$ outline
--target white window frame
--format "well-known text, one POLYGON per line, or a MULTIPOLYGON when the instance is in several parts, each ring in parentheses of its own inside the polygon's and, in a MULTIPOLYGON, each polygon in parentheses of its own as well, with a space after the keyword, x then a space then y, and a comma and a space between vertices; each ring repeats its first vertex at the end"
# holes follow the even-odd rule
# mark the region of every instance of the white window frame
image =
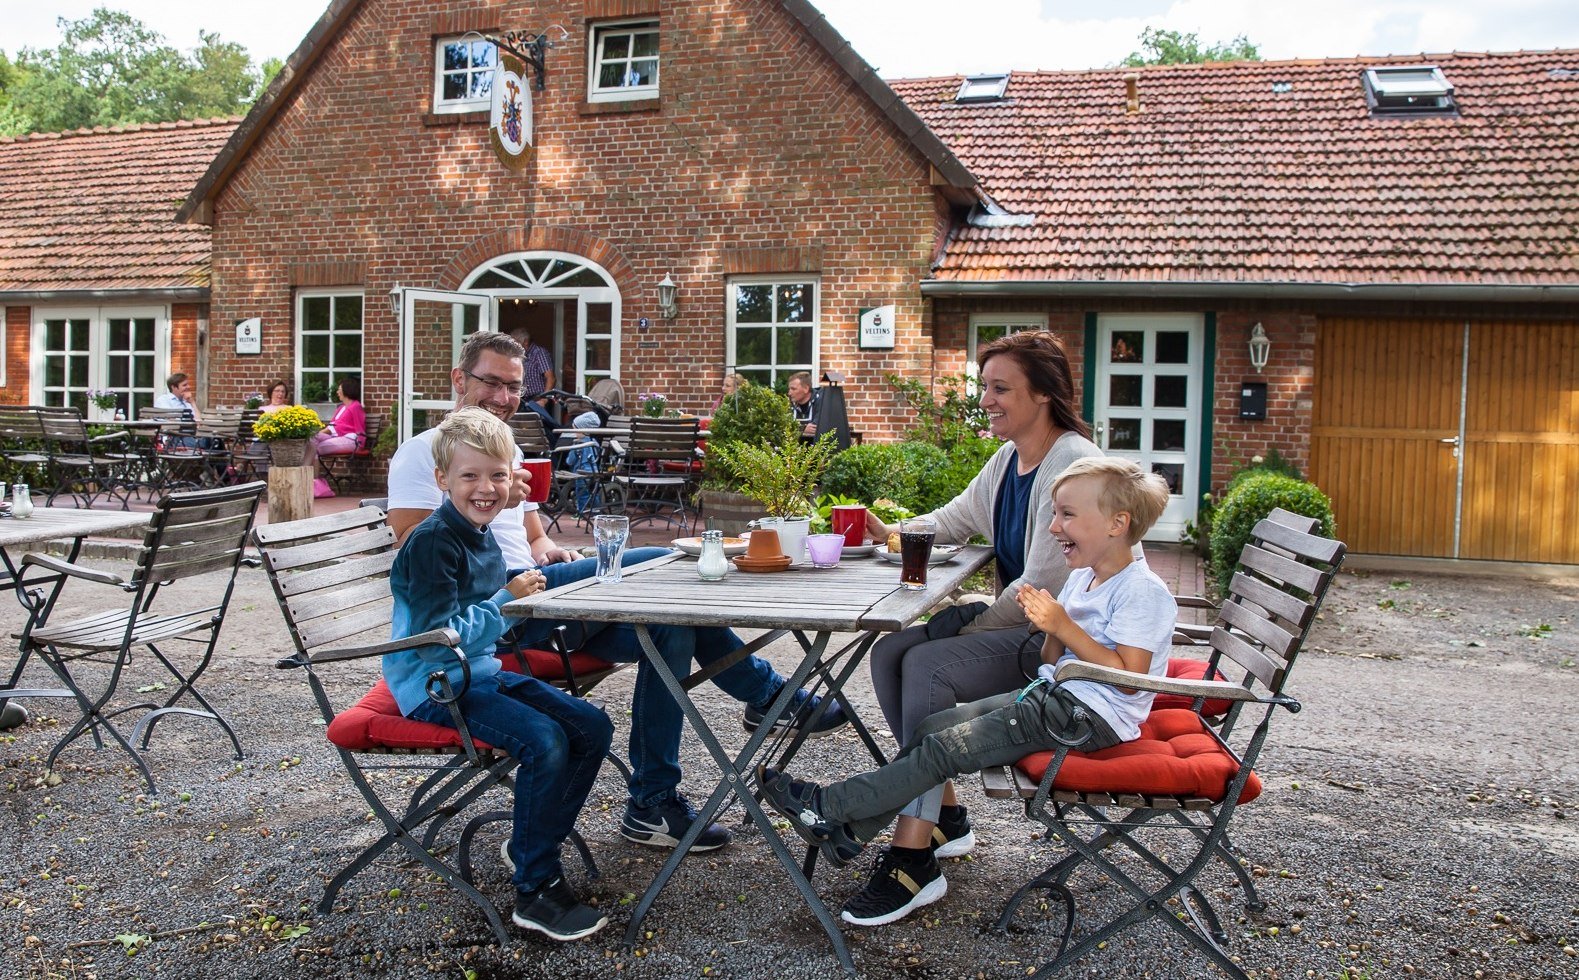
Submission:
POLYGON ((820 274, 783 274, 753 275, 729 277, 725 291, 726 309, 726 367, 730 373, 768 369, 771 386, 780 380, 803 370, 810 373, 815 381, 819 376, 821 329, 821 303, 822 291, 820 274), (809 328, 812 334, 811 362, 777 363, 777 342, 770 342, 770 362, 765 364, 739 362, 737 354, 738 303, 737 291, 742 285, 773 285, 810 284, 813 290, 810 323, 778 321, 775 302, 775 319, 765 323, 747 323, 744 327, 776 329, 781 326, 809 328))
MULTIPOLYGON (((28 401, 33 404, 49 404, 45 389, 46 356, 45 337, 47 320, 64 319, 84 319, 88 321, 89 341, 88 356, 88 381, 83 387, 66 383, 63 389, 67 394, 64 404, 71 404, 70 393, 109 388, 109 319, 152 319, 154 323, 154 372, 152 393, 155 398, 166 390, 166 382, 169 372, 169 337, 171 326, 171 315, 169 306, 140 306, 110 307, 70 306, 66 307, 34 307, 31 311, 29 392, 28 401)), ((130 404, 132 392, 149 390, 129 385, 115 390, 126 393, 130 404)), ((90 416, 94 413, 89 409, 84 416, 90 416)))
MULTIPOLYGON (((434 49, 434 81, 432 93, 432 111, 437 114, 461 113, 479 111, 491 111, 491 93, 475 98, 470 97, 472 75, 485 73, 491 77, 494 70, 494 65, 479 66, 472 63, 472 46, 480 43, 490 48, 495 47, 474 32, 467 35, 454 35, 436 38, 434 49), (444 76, 464 71, 468 80, 467 89, 468 97, 463 99, 444 99, 444 76), (454 72, 446 70, 444 56, 446 45, 466 43, 468 64, 466 68, 454 72)), ((499 55, 496 47, 492 57, 496 63, 499 55)))
POLYGON ((359 288, 299 289, 295 301, 294 332, 295 347, 294 370, 294 388, 299 403, 305 404, 304 379, 306 373, 322 374, 322 369, 314 368, 309 372, 306 368, 304 354, 304 334, 309 333, 305 326, 305 306, 309 299, 330 298, 329 326, 326 331, 312 330, 312 334, 325 334, 329 339, 329 360, 328 373, 332 382, 326 401, 335 402, 333 379, 340 375, 354 374, 365 380, 368 306, 365 291, 359 288), (335 300, 353 297, 361 299, 362 311, 361 323, 357 331, 361 338, 361 355, 354 371, 335 363, 335 300))
POLYGON ((1365 70, 1363 77, 1368 106, 1373 115, 1452 114, 1458 112, 1453 88, 1439 67, 1432 65, 1411 65, 1407 66, 1383 66, 1365 70))
MULTIPOLYGON (((617 102, 656 98, 660 92, 662 68, 660 25, 658 19, 651 16, 631 19, 598 23, 590 25, 588 38, 587 97, 589 102, 617 102), (623 34, 633 36, 651 32, 659 41, 659 49, 652 58, 656 67, 653 81, 646 85, 626 85, 603 87, 598 83, 604 61, 604 46, 609 36, 623 34)), ((635 59, 629 55, 620 60, 628 66, 635 59)))
POLYGON ((1005 335, 1028 330, 1047 330, 1048 320, 1046 314, 1024 313, 974 313, 970 315, 967 340, 967 356, 965 370, 967 394, 976 394, 979 371, 977 363, 980 329, 984 327, 1002 326, 1006 328, 1005 335))
POLYGON ((965 78, 956 94, 955 101, 959 103, 984 102, 1001 100, 1005 94, 1010 76, 1007 72, 972 76, 965 78))

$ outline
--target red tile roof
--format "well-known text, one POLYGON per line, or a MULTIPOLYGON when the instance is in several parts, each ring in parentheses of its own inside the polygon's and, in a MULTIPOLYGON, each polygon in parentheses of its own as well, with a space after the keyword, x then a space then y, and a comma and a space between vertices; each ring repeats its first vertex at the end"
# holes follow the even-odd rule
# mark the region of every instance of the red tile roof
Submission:
POLYGON ((175 215, 185 197, 237 125, 238 119, 222 119, 85 130, 0 140, 0 291, 114 290, 209 287, 210 232, 207 227, 175 223, 175 215))
POLYGON ((1032 217, 1027 227, 963 227, 951 241, 935 274, 941 280, 972 281, 1442 284, 1522 286, 1579 284, 1579 70, 1579 50, 1156 67, 1137 70, 1141 112, 1126 114, 1124 69, 1013 74, 1002 103, 956 104, 959 77, 890 83, 1007 211, 1032 217), (1454 87, 1460 113, 1451 116, 1371 117, 1365 102, 1362 71, 1385 64, 1437 64, 1454 87))

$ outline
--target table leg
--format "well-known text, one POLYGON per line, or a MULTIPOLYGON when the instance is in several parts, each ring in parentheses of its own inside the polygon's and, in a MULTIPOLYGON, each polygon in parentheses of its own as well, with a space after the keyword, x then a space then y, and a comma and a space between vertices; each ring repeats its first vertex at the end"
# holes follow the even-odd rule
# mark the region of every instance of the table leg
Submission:
POLYGON ((764 722, 748 740, 737 759, 731 760, 685 690, 658 652, 645 625, 637 624, 636 630, 643 652, 724 775, 691 826, 649 886, 633 914, 625 936, 626 948, 634 948, 643 920, 692 845, 730 793, 736 793, 753 822, 757 824, 776 859, 784 867, 802 897, 828 935, 840 964, 853 976, 857 972, 837 924, 783 842, 754 793, 738 792, 747 778, 750 762, 766 741, 774 723, 786 713, 795 693, 819 664, 831 634, 822 631, 808 647, 805 656, 765 714, 764 722))

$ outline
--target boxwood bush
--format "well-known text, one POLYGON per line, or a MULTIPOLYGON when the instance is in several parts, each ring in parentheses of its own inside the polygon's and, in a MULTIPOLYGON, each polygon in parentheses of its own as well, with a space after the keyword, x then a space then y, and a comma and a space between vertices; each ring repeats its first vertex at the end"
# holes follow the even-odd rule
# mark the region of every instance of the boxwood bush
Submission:
POLYGON ((1319 520, 1317 533, 1328 538, 1335 537, 1335 525, 1330 499, 1315 485, 1289 476, 1270 472, 1253 472, 1236 481, 1217 506, 1212 520, 1211 543, 1211 571, 1214 584, 1219 596, 1224 596, 1243 547, 1249 542, 1255 524, 1277 507, 1319 520))
POLYGON ((972 438, 962 441, 948 452, 928 442, 912 441, 890 444, 871 444, 852 447, 835 457, 824 477, 822 492, 868 502, 884 496, 920 514, 933 510, 958 496, 1002 443, 993 439, 972 438))

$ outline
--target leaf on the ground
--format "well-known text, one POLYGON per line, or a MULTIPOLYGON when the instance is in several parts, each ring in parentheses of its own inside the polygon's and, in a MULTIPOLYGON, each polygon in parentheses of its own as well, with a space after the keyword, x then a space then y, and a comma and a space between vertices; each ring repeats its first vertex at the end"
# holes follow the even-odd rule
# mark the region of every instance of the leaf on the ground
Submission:
POLYGON ((136 688, 136 693, 148 693, 166 690, 166 685, 162 682, 156 682, 136 688))
POLYGON ((152 937, 145 934, 140 934, 133 933, 129 934, 117 934, 114 938, 122 944, 127 953, 132 953, 139 947, 144 944, 151 941, 152 937))

